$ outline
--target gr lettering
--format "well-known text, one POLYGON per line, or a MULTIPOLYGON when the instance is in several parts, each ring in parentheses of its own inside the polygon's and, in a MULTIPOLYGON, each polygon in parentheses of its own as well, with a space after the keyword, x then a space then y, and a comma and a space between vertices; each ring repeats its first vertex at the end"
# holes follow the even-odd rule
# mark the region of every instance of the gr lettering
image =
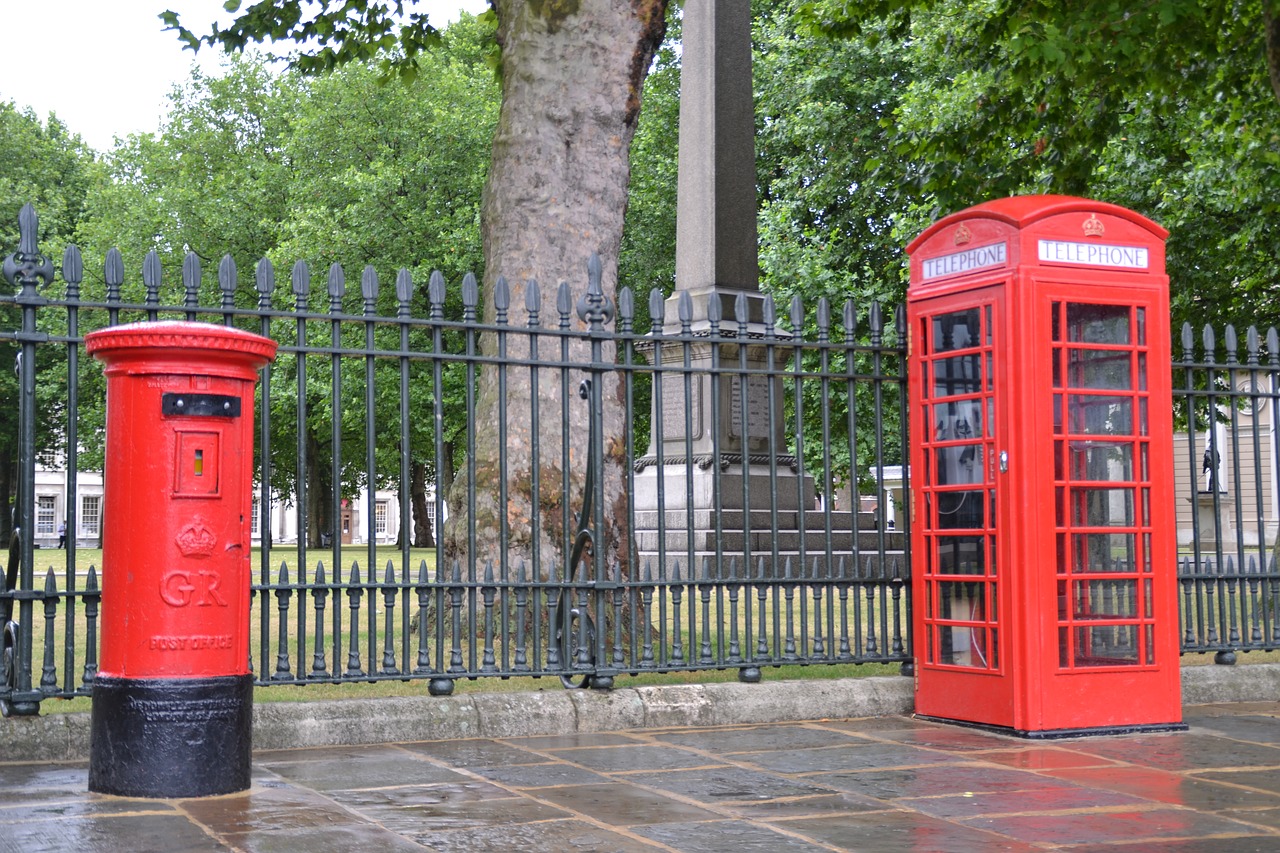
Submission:
POLYGON ((183 607, 193 604, 201 607, 216 606, 227 607, 227 602, 219 592, 220 580, 218 573, 206 570, 191 572, 183 570, 173 570, 163 576, 160 583, 160 596, 164 602, 174 607, 183 607))

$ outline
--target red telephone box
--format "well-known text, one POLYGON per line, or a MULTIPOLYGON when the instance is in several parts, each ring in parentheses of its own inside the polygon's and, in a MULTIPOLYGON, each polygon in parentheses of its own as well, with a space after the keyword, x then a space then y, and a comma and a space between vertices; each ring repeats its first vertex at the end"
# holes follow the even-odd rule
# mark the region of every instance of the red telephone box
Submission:
POLYGON ((916 713, 922 716, 1007 729, 1027 737, 1182 728, 1177 610, 1168 288, 1162 227, 1134 212, 1110 204, 1063 196, 1025 196, 985 203, 938 220, 909 246, 911 278, 908 293, 916 713))

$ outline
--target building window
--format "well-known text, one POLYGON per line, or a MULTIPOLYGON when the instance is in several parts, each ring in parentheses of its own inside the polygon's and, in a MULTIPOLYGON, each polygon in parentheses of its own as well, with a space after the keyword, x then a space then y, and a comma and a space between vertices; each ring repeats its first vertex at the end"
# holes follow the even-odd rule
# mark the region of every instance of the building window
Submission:
POLYGON ((86 495, 81 498, 80 526, 83 534, 90 537, 96 537, 100 535, 101 525, 101 495, 86 495))
POLYGON ((252 500, 251 513, 251 536, 260 536, 260 500, 256 497, 252 500))
POLYGON ((56 496, 37 496, 36 536, 53 536, 56 532, 56 496))
POLYGON ((375 535, 379 537, 385 537, 387 534, 388 520, 388 502, 384 500, 375 502, 375 535))

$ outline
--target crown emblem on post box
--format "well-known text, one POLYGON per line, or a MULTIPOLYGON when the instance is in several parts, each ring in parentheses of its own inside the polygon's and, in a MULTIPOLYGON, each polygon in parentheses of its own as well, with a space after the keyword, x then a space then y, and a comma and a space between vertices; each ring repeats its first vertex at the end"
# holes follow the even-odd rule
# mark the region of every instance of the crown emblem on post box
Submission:
POLYGON ((964 245, 971 241, 972 237, 971 231, 962 222, 956 229, 953 240, 955 245, 964 245))
POLYGON ((1096 214, 1091 214, 1090 218, 1084 221, 1083 226, 1083 230, 1086 237, 1099 237, 1103 235, 1105 231, 1105 227, 1101 220, 1097 218, 1096 214))
POLYGON ((205 525, 203 519, 197 517, 193 522, 181 530, 175 540, 183 556, 200 558, 209 556, 213 553, 217 540, 216 536, 212 530, 205 525))

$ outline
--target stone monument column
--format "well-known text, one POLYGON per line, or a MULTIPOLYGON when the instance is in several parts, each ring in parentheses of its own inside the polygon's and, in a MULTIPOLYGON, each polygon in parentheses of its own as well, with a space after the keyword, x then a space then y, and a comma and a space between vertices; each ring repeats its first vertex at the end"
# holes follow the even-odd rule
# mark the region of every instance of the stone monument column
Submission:
MULTIPOLYGON (((812 477, 796 478, 794 458, 788 455, 783 383, 760 375, 744 378, 742 348, 748 370, 763 370, 767 363, 759 279, 750 0, 687 0, 684 7, 677 209, 676 290, 664 305, 664 335, 678 335, 686 322, 694 336, 709 338, 688 347, 692 377, 687 401, 683 372, 685 346, 665 342, 656 354, 664 368, 662 394, 654 397, 653 434, 648 453, 639 461, 634 505, 637 510, 712 510, 718 491, 721 509, 812 509, 815 501, 812 477), (710 342, 711 315, 720 317, 719 344, 710 342), (721 373, 712 379, 713 356, 718 356, 721 373), (713 396, 719 402, 713 419, 713 396)), ((776 372, 786 367, 787 347, 774 345, 772 366, 776 372)))

